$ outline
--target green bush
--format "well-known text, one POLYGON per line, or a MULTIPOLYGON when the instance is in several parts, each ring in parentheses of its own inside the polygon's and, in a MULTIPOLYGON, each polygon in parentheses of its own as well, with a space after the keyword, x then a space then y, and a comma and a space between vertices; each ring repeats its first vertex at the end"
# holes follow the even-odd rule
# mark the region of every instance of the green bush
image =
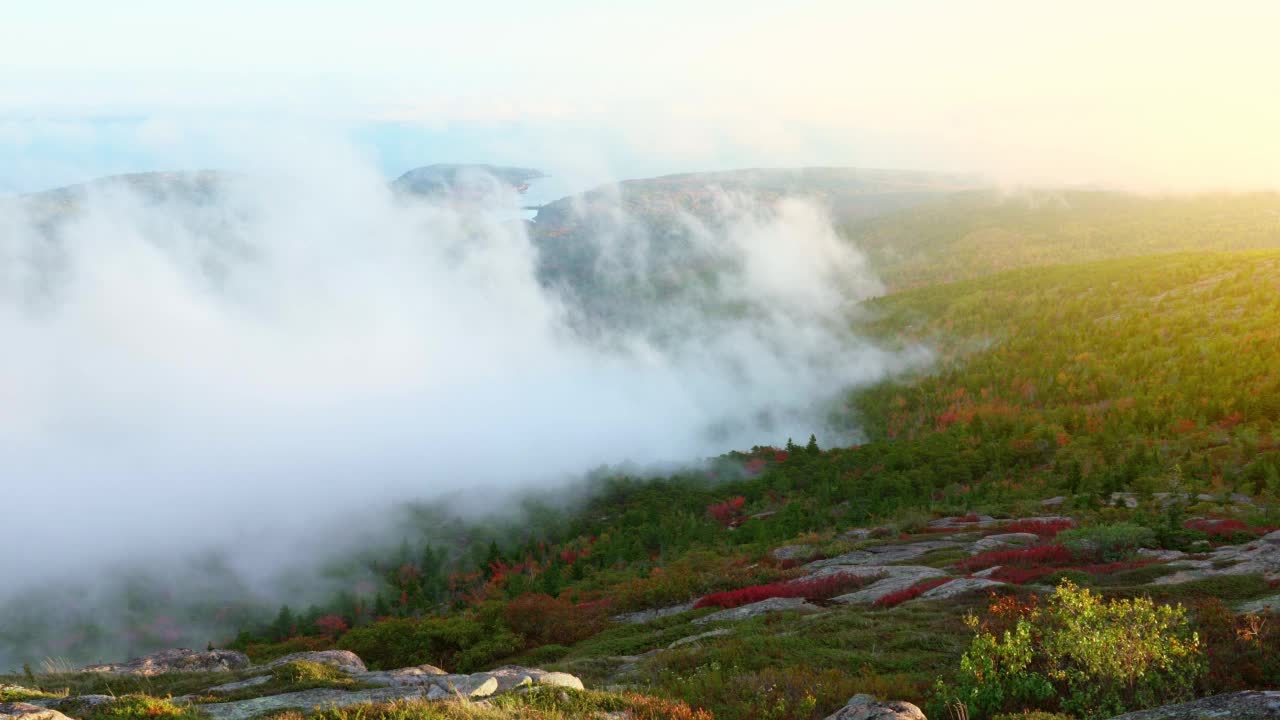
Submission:
POLYGON ((309 661, 294 661, 273 667, 271 673, 274 680, 287 683, 301 683, 327 681, 342 679, 344 675, 338 668, 327 664, 309 661))
POLYGON ((1023 710, 1065 712, 1087 718, 1100 718, 1192 698, 1196 680, 1206 670, 1198 636, 1191 628, 1183 606, 1157 605, 1147 598, 1106 600, 1065 580, 1042 609, 1034 603, 1018 606, 1014 600, 996 601, 987 623, 968 615, 967 622, 976 632, 969 649, 963 656, 954 686, 939 681, 935 691, 938 703, 965 703, 974 719, 1023 710))
POLYGON ((1112 562, 1124 559, 1140 548, 1156 547, 1156 533, 1149 528, 1129 522, 1121 522, 1112 524, 1090 526, 1064 531, 1057 536, 1057 541, 1079 554, 1095 556, 1100 562, 1112 562))
POLYGON ((344 635, 338 643, 338 647, 357 653, 372 669, 390 669, 428 663, 457 672, 467 672, 484 669, 494 661, 515 653, 520 647, 522 641, 503 624, 480 613, 447 617, 388 619, 374 624, 354 629, 344 635))

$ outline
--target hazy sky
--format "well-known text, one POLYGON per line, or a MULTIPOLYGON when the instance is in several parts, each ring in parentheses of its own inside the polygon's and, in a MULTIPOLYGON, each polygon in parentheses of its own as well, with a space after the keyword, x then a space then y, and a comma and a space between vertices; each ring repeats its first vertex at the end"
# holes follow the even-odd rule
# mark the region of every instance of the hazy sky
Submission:
POLYGON ((523 162, 596 177, 743 165, 836 164, 987 172, 1005 180, 1125 183, 1164 188, 1280 185, 1280 87, 1276 46, 1280 2, 862 2, 855 0, 586 2, 231 0, 221 2, 57 0, 0 2, 0 189, 19 189, 99 170, 143 169, 160 159, 223 166, 218 138, 251 130, 288 134, 289 127, 356 137, 388 172, 439 160, 523 162))

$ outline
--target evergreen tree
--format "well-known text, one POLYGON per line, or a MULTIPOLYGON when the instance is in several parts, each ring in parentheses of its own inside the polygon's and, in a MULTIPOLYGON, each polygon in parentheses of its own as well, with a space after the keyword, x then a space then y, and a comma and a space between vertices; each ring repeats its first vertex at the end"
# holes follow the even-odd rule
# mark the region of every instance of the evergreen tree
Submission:
POLYGON ((292 611, 287 604, 281 606, 279 612, 270 627, 271 638, 276 641, 285 639, 292 636, 296 629, 296 620, 292 611))

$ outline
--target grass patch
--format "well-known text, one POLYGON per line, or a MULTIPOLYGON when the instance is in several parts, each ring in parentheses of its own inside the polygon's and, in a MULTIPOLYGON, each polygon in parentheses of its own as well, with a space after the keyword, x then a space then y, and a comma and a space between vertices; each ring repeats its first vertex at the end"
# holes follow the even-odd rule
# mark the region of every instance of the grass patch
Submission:
POLYGON ((179 705, 167 700, 140 694, 130 694, 114 698, 109 701, 77 708, 73 701, 64 712, 82 720, 197 720, 204 716, 197 710, 188 706, 179 705))
POLYGON ((166 697, 195 694, 214 686, 246 679, 255 673, 240 671, 236 672, 213 672, 167 673, 150 676, 127 675, 111 673, 77 672, 33 675, 34 681, 13 676, 0 676, 0 683, 9 682, 22 683, 48 693, 74 696, 95 694, 119 696, 128 695, 146 695, 154 697, 166 697))
POLYGON ((0 682, 0 703, 21 702, 28 702, 32 700, 60 697, 60 694, 14 685, 10 685, 0 682))

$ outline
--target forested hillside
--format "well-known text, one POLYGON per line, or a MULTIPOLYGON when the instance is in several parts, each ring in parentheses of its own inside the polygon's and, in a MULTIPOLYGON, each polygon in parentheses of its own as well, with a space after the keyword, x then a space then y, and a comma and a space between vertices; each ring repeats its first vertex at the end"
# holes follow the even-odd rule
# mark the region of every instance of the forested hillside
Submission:
POLYGON ((1225 251, 1280 247, 1280 193, 1231 193, 1196 195, 1143 195, 1118 192, 1070 190, 1023 190, 1007 193, 980 191, 958 193, 906 210, 844 225, 847 235, 872 258, 872 264, 892 291, 962 280, 1022 267, 1079 263, 1110 258, 1187 251, 1225 251))
MULTIPOLYGON (((857 691, 906 699, 942 712, 959 701, 975 719, 1030 708, 1092 718, 1173 698, 1280 684, 1275 615, 1267 615, 1280 587, 1280 273, 1280 251, 1143 253, 1191 246, 1250 247, 1278 243, 1273 195, 1171 201, 1070 193, 1064 206, 1038 207, 960 197, 857 229, 904 290, 868 302, 851 330, 891 346, 928 346, 934 359, 925 369, 852 394, 831 420, 863 438, 856 446, 823 448, 816 438, 796 438, 785 447, 742 448, 666 477, 603 468, 574 489, 576 503, 533 493, 516 516, 462 519, 443 503, 413 507, 400 548, 375 548, 330 569, 345 589, 323 604, 287 603, 272 615, 242 606, 217 610, 245 620, 240 635, 215 640, 263 662, 290 652, 339 648, 357 653, 375 672, 427 663, 466 673, 512 662, 573 672, 592 685, 636 690, 728 718, 822 718, 857 691), (1034 692, 971 668, 1002 646, 995 631, 1015 623, 1051 623, 1027 638, 1061 632, 1079 607, 1141 630, 1138 640, 1168 637, 1182 658, 1127 687, 1094 668, 1068 682, 1047 672, 1034 692), (1122 604, 1135 597, 1154 599, 1155 607, 1122 604), (904 232, 920 244, 897 243, 904 232)), ((162 599, 138 597, 136 639, 142 646, 163 634, 162 599)), ((90 639, 102 631, 88 621, 68 634, 90 639)), ((652 717, 685 717, 690 708, 675 704, 652 717)))

